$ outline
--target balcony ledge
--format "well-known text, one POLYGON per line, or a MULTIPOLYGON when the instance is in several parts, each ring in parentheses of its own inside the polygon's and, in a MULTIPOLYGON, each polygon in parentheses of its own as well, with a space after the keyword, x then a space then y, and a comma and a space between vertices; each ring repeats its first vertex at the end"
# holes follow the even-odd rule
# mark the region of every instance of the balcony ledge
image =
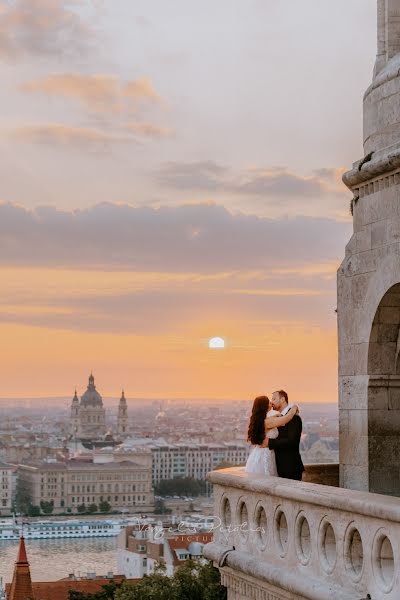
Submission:
MULTIPOLYGON (((204 555, 220 568, 222 583, 228 588, 228 600, 246 600, 251 598, 288 600, 360 600, 368 595, 375 600, 400 600, 400 579, 398 575, 400 560, 400 504, 398 498, 306 482, 301 482, 246 473, 243 466, 210 472, 208 478, 214 485, 215 519, 213 542, 204 547, 204 555)), ((320 478, 324 470, 312 468, 307 473, 314 472, 320 478)))

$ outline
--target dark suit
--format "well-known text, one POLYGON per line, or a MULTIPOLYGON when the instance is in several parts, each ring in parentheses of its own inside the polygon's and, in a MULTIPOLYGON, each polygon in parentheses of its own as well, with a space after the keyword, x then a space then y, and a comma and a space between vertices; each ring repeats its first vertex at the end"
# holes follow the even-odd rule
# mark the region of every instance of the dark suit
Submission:
POLYGON ((301 480, 304 467, 300 454, 299 448, 302 429, 302 421, 299 415, 295 415, 286 425, 278 428, 279 434, 278 439, 269 439, 268 447, 275 451, 275 455, 278 474, 280 477, 297 480, 301 480))

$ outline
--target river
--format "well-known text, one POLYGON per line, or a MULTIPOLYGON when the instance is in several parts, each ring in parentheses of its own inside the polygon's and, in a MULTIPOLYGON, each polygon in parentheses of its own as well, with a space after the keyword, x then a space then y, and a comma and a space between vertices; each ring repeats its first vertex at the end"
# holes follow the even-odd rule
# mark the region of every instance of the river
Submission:
MULTIPOLYGON (((66 577, 71 573, 84 575, 89 572, 95 572, 99 575, 104 575, 111 571, 116 574, 116 537, 108 538, 68 539, 36 540, 26 540, 27 553, 31 568, 32 581, 54 581, 66 577)), ((5 583, 10 582, 12 578, 19 542, 0 541, 0 576, 5 583)))

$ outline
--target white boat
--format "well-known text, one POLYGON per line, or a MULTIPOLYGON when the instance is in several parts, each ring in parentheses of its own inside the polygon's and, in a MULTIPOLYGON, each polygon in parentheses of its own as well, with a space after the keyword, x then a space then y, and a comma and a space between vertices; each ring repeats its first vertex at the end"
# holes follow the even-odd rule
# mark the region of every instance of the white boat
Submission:
POLYGON ((17 540, 23 535, 27 539, 51 539, 74 538, 109 537, 117 536, 121 530, 128 524, 126 519, 82 521, 77 520, 47 521, 18 522, 14 519, 9 519, 5 520, 0 520, 0 540, 17 540))

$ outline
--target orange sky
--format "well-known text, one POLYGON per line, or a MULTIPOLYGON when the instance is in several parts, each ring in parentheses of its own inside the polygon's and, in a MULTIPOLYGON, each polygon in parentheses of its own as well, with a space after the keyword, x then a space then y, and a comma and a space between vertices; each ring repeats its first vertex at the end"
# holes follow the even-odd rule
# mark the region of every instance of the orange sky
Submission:
POLYGON ((337 402, 336 305, 336 272, 352 229, 348 193, 341 181, 342 172, 362 155, 362 94, 370 83, 375 55, 376 0, 251 2, 216 0, 166 2, 162 0, 100 2, 92 0, 20 0, 0 3, 0 59, 2 63, 2 105, 0 127, 0 397, 68 396, 84 390, 91 369, 103 396, 118 396, 123 386, 128 397, 191 397, 248 399, 283 386, 298 401, 337 402), (208 339, 219 335, 227 341, 225 350, 209 350, 208 339), (312 78, 303 79, 312 64, 312 78))
MULTIPOLYGON (((116 396, 123 386, 128 396, 165 397, 248 398, 284 386, 300 401, 334 401, 336 381, 336 336, 333 314, 325 327, 313 322, 311 313, 307 322, 297 319, 294 311, 292 319, 279 320, 267 314, 252 319, 246 301, 250 297, 268 294, 268 289, 252 289, 258 274, 209 276, 189 274, 135 273, 43 269, 35 268, 2 268, 0 274, 2 282, 0 372, 2 397, 65 395, 72 394, 75 385, 83 391, 88 373, 92 368, 102 394, 116 396), (180 319, 162 324, 160 332, 157 322, 144 323, 141 335, 129 331, 129 308, 117 318, 111 306, 106 313, 94 304, 80 306, 80 298, 118 297, 121 291, 134 293, 148 290, 156 296, 172 285, 204 293, 217 286, 225 298, 222 306, 204 306, 200 314, 196 305, 180 319), (226 341, 225 350, 209 350, 208 339, 215 335, 222 335, 226 341), (231 308, 229 300, 233 296, 240 298, 231 308)), ((272 300, 278 304, 284 296, 295 304, 297 297, 312 301, 316 298, 332 307, 332 291, 275 288, 270 290, 272 300)), ((332 278, 333 265, 322 265, 316 270, 332 278)), ((154 315, 162 323, 162 315, 154 315)))

